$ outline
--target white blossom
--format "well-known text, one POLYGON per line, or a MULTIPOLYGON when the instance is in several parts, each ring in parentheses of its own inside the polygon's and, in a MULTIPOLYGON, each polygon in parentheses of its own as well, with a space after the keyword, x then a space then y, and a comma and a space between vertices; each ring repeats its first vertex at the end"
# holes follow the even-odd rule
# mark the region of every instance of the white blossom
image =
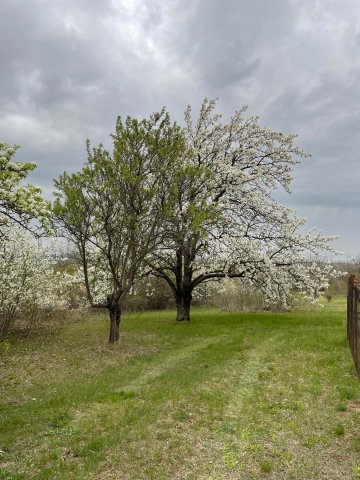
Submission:
POLYGON ((69 288, 80 282, 76 274, 70 274, 65 271, 56 271, 56 266, 50 255, 51 247, 45 248, 38 244, 34 237, 20 227, 13 224, 4 227, 4 234, 0 241, 0 333, 5 333, 16 319, 23 314, 30 316, 35 311, 53 309, 64 309, 69 307, 69 288))
POLYGON ((303 234, 305 220, 297 217, 293 211, 279 204, 274 197, 274 191, 280 187, 289 193, 292 176, 292 169, 299 159, 310 156, 295 144, 296 134, 287 135, 261 126, 258 117, 245 117, 245 107, 236 112, 228 123, 223 122, 221 116, 214 112, 216 101, 204 99, 197 122, 193 120, 190 106, 185 113, 185 132, 188 148, 185 156, 179 162, 180 179, 176 187, 174 206, 166 228, 169 232, 167 244, 162 245, 154 263, 156 274, 164 278, 179 298, 187 291, 188 299, 203 282, 226 277, 239 277, 245 285, 250 284, 260 289, 269 303, 289 304, 293 295, 301 293, 313 298, 318 296, 326 286, 329 277, 338 275, 330 266, 325 266, 318 262, 324 252, 336 253, 332 247, 333 237, 326 237, 316 230, 303 234))

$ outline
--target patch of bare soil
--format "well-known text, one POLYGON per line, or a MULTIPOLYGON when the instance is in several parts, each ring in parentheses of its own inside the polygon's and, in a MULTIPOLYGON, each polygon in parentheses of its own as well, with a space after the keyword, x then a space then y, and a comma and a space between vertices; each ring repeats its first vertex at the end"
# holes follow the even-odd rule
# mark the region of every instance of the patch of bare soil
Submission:
POLYGON ((347 412, 351 412, 360 413, 360 403, 353 401, 351 402, 349 402, 347 406, 347 412))
POLYGON ((101 472, 99 475, 96 476, 96 480, 128 480, 128 477, 124 476, 123 474, 119 472, 115 469, 112 469, 101 472))

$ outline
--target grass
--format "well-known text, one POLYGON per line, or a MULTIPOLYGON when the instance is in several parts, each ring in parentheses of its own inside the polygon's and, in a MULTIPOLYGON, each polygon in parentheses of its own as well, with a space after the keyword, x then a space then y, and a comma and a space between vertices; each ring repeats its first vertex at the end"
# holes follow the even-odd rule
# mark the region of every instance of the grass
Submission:
POLYGON ((0 480, 45 479, 149 480, 196 479, 210 480, 285 479, 302 480, 359 478, 360 464, 359 394, 360 390, 346 341, 344 302, 328 303, 321 309, 288 313, 255 313, 229 314, 214 310, 196 309, 190 323, 176 325, 173 312, 154 312, 124 316, 119 347, 111 347, 106 344, 108 323, 105 316, 91 316, 63 326, 51 334, 44 332, 30 339, 10 338, 0 352, 0 480))

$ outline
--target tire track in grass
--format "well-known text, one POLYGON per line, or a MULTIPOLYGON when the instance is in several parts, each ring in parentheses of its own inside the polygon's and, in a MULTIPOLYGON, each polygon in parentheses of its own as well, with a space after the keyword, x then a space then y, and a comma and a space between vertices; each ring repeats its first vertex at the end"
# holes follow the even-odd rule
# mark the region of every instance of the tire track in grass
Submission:
POLYGON ((202 339, 201 341, 174 350, 168 355, 166 357, 160 365, 157 364, 148 370, 135 380, 127 384, 125 389, 137 393, 162 375, 173 369, 178 365, 182 365, 185 361, 192 357, 200 351, 208 347, 208 346, 218 344, 226 336, 222 335, 223 336, 202 339))
MULTIPOLYGON (((241 371, 241 385, 234 391, 224 412, 224 425, 230 425, 230 434, 222 431, 221 440, 222 459, 218 459, 216 466, 225 479, 229 474, 233 480, 262 478, 265 472, 269 480, 301 478, 292 476, 297 468, 295 464, 291 467, 290 451, 300 446, 290 433, 282 430, 281 422, 274 424, 274 420, 264 418, 265 413, 261 409, 261 403, 268 393, 268 387, 260 375, 269 372, 268 365, 274 363, 278 365, 286 365, 286 349, 279 354, 279 347, 285 332, 278 332, 258 344, 252 351, 245 367, 241 371), (278 458, 268 457, 271 451, 277 452, 278 458), (282 451, 285 443, 290 450, 282 451), (257 413, 253 409, 260 408, 257 413)), ((288 400, 284 399, 284 416, 297 406, 297 401, 286 403, 288 400)), ((282 372, 273 373, 277 385, 282 372)), ((313 477, 302 477, 314 479, 318 478, 316 472, 312 470, 313 477)), ((266 379, 272 383, 272 375, 266 379)), ((274 393, 270 390, 270 396, 274 393)), ((292 394, 288 392, 287 397, 292 394)), ((298 460, 294 457, 294 462, 298 460)))
MULTIPOLYGON (((189 418, 174 418, 174 406, 178 405, 177 400, 165 399, 164 406, 154 416, 149 424, 149 433, 146 440, 142 439, 137 445, 144 454, 148 455, 148 463, 151 464, 153 460, 148 446, 155 451, 162 451, 164 442, 180 442, 179 447, 184 453, 180 464, 173 458, 171 449, 168 463, 159 452, 159 458, 163 458, 163 465, 158 465, 159 471, 150 473, 146 478, 153 480, 157 478, 164 478, 198 480, 202 478, 209 480, 208 474, 204 477, 199 477, 204 473, 203 454, 207 457, 205 463, 209 464, 209 459, 214 457, 209 457, 206 445, 202 447, 195 457, 189 452, 185 453, 184 446, 190 442, 193 446, 203 444, 204 436, 198 437, 199 433, 193 429, 192 418, 196 422, 197 414, 189 413, 189 418), (200 452, 201 458, 195 461, 200 452), (160 437, 156 436, 160 431, 160 437), (202 471, 198 471, 200 467, 202 471)), ((127 384, 127 388, 137 392, 152 386, 154 381, 183 365, 188 360, 195 357, 202 362, 202 351, 210 347, 215 347, 222 343, 229 344, 231 356, 226 353, 222 359, 226 362, 212 365, 211 378, 215 377, 216 385, 220 386, 223 380, 227 381, 229 376, 228 367, 234 363, 233 355, 239 355, 240 351, 242 364, 247 364, 248 356, 252 349, 244 348, 243 343, 238 338, 235 343, 233 336, 228 334, 224 334, 216 337, 206 338, 176 350, 166 357, 162 363, 150 368, 136 380, 127 384), (233 349, 236 343, 237 348, 233 349)), ((140 478, 137 474, 145 465, 137 465, 135 472, 133 466, 131 472, 120 466, 118 471, 109 465, 116 462, 117 453, 113 455, 115 459, 107 460, 114 479, 128 478, 129 480, 140 478)), ((196 395, 203 390, 208 381, 204 379, 191 389, 190 395, 196 395)), ((99 479, 106 478, 106 468, 94 478, 99 479)), ((180 405, 182 408, 182 401, 187 402, 189 393, 185 391, 180 405)), ((219 451, 215 450, 218 456, 219 451)))
MULTIPOLYGON (((103 425, 103 420, 108 414, 110 419, 114 414, 119 422, 126 413, 126 408, 118 408, 114 409, 114 404, 111 400, 108 402, 105 395, 105 402, 94 402, 74 411, 72 418, 66 426, 64 432, 58 431, 57 437, 49 437, 47 443, 38 448, 37 455, 31 454, 34 462, 45 456, 51 442, 51 448, 55 450, 60 449, 72 452, 72 444, 77 442, 78 446, 73 448, 83 448, 94 429, 98 431, 99 437, 106 432, 107 425, 103 425)), ((124 406, 128 403, 121 400, 131 399, 133 394, 137 395, 152 387, 154 382, 161 376, 182 365, 194 357, 200 352, 211 345, 215 345, 222 341, 225 335, 217 337, 202 337, 194 341, 189 345, 179 347, 163 353, 156 357, 151 363, 146 365, 145 371, 135 379, 129 382, 125 382, 114 389, 108 390, 107 394, 115 393, 117 403, 118 399, 124 406)), ((79 458, 76 452, 75 459, 79 458)))
MULTIPOLYGON (((147 388, 152 386, 154 381, 164 374, 174 369, 177 365, 181 365, 186 361, 208 346, 217 344, 223 340, 226 335, 222 335, 215 338, 203 338, 199 341, 194 342, 190 345, 180 347, 172 350, 165 355, 164 359, 162 354, 151 364, 147 367, 144 373, 135 379, 111 390, 110 392, 121 395, 122 394, 125 398, 129 398, 142 392, 147 388)), ((100 411, 104 413, 104 403, 100 402, 96 402, 75 414, 75 422, 84 419, 88 420, 93 415, 97 415, 100 411)), ((107 408, 113 408, 110 403, 107 408)))
MULTIPOLYGON (((216 430, 216 434, 212 433, 204 434, 197 438, 193 438, 193 442, 197 445, 197 452, 201 452, 201 457, 188 466, 183 465, 183 476, 178 477, 201 480, 226 480, 230 478, 235 480, 239 479, 243 480, 253 478, 245 476, 237 471, 239 464, 235 449, 235 445, 232 436, 226 432, 233 432, 233 426, 239 418, 239 414, 243 409, 246 402, 251 398, 253 389, 257 382, 259 374, 263 367, 262 358, 267 353, 267 348, 264 344, 274 341, 275 336, 258 343, 250 349, 246 349, 246 357, 242 355, 233 358, 222 367, 226 372, 219 381, 219 386, 222 382, 225 391, 232 391, 228 403, 223 412, 222 421, 223 431, 220 425, 216 430), (237 374, 239 379, 236 383, 241 382, 239 388, 235 390, 233 378, 237 374)), ((239 435, 245 439, 249 435, 246 427, 239 435)), ((189 431, 190 438, 193 435, 189 431)))
MULTIPOLYGON (((269 338, 254 344, 251 334, 246 346, 243 342, 244 338, 242 334, 240 339, 234 339, 233 335, 226 334, 213 338, 206 338, 185 347, 180 348, 165 357, 162 362, 150 367, 137 379, 122 386, 134 392, 150 387, 158 378, 182 365, 189 359, 208 347, 215 346, 222 342, 229 343, 231 357, 224 357, 225 363, 215 365, 211 372, 211 377, 219 389, 223 386, 225 391, 230 393, 231 399, 225 407, 224 420, 229 419, 232 407, 236 410, 241 407, 239 401, 241 397, 241 405, 251 394, 253 386, 257 383, 258 375, 262 367, 261 357, 266 355, 267 349, 262 344, 270 342, 269 338), (233 380, 234 375, 238 375, 241 380, 241 396, 236 392, 233 380), (239 348, 234 349, 235 342, 239 348)), ((145 442, 146 446, 150 443, 152 448, 161 450, 161 442, 156 435, 159 425, 168 425, 164 428, 169 438, 180 441, 180 445, 191 444, 194 448, 194 454, 188 453, 182 457, 181 465, 174 459, 164 464, 164 475, 169 475, 165 478, 174 478, 194 480, 217 478, 228 478, 229 473, 226 463, 232 462, 232 452, 227 450, 223 441, 226 437, 221 433, 207 428, 198 430, 193 428, 197 415, 189 413, 189 419, 180 419, 171 427, 170 423, 174 421, 171 415, 161 413, 160 417, 153 418, 153 432, 145 442), (212 473, 224 475, 212 477, 212 473), (224 452, 226 457, 224 463, 224 452)), ((200 390, 210 388, 213 382, 199 383, 200 390)), ((170 399, 167 408, 162 408, 163 412, 173 411, 174 405, 170 399)), ((149 479, 158 478, 150 474, 149 479)), ((129 478, 138 478, 130 474, 129 478)), ((194 393, 199 388, 195 387, 194 393)))
MULTIPOLYGON (((244 417, 244 422, 240 430, 239 427, 239 422, 247 405, 253 404, 254 391, 257 387, 260 374, 264 369, 265 364, 264 359, 268 357, 273 347, 277 342, 282 333, 277 333, 264 340, 253 349, 244 368, 241 369, 241 384, 240 388, 234 391, 224 412, 224 425, 235 425, 234 431, 238 433, 234 442, 234 435, 228 435, 224 432, 222 436, 222 455, 221 462, 222 466, 221 470, 225 475, 232 471, 237 473, 231 477, 235 479, 241 478, 257 478, 253 464, 249 470, 249 465, 243 464, 243 457, 248 458, 250 451, 246 453, 246 448, 249 447, 255 448, 256 444, 252 444, 253 428, 249 420, 246 424, 244 417)), ((241 367, 237 360, 236 366, 239 370, 241 367)), ((263 414, 259 411, 259 415, 263 414)))
MULTIPOLYGON (((280 364, 284 366, 284 373, 297 368, 296 361, 286 358, 286 350, 278 351, 284 332, 274 335, 260 343, 250 352, 247 361, 243 363, 238 359, 229 363, 226 368, 233 374, 238 370, 241 375, 238 389, 232 388, 233 392, 223 413, 222 426, 219 430, 217 442, 207 449, 203 442, 200 442, 206 451, 205 455, 212 464, 212 471, 214 478, 239 480, 263 478, 265 470, 268 480, 284 479, 309 480, 322 479, 340 480, 352 477, 350 464, 345 445, 338 452, 340 442, 334 438, 329 440, 326 433, 330 431, 329 417, 319 412, 315 412, 317 425, 323 433, 324 444, 320 443, 312 448, 304 442, 304 437, 311 435, 306 431, 309 415, 315 415, 306 403, 314 401, 313 397, 304 397, 305 406, 291 390, 290 386, 283 383, 280 364), (275 385, 269 390, 260 375, 268 370, 267 366, 274 362, 279 367, 274 376, 275 385), (267 417, 261 407, 262 402, 267 396, 274 401, 274 412, 272 418, 267 417), (283 386, 287 394, 278 399, 277 390, 281 391, 283 386), (218 451, 217 455, 214 446, 218 451)), ((201 474, 195 478, 202 480, 210 478, 201 474)), ((271 377, 267 381, 272 382, 271 377)))
MULTIPOLYGON (((170 399, 166 400, 161 415, 154 418, 151 431, 144 444, 145 452, 147 449, 147 445, 151 444, 153 449, 161 452, 163 478, 197 480, 224 479, 228 480, 229 470, 225 467, 223 457, 223 436, 219 432, 216 417, 212 417, 206 406, 197 400, 190 413, 184 417, 174 418, 174 407, 178 406, 182 412, 182 408, 186 409, 189 401, 187 392, 179 404, 170 399), (177 457, 178 452, 170 450, 166 453, 163 446, 164 438, 169 442, 178 443, 178 447, 183 453, 179 464, 177 457), (204 415, 210 415, 208 424, 197 428, 197 421, 204 415), (160 438, 156 435, 160 431, 160 438)), ((224 362, 212 366, 210 378, 205 378, 192 389, 193 400, 208 390, 218 389, 230 394, 234 393, 233 375, 241 373, 241 378, 249 387, 256 383, 257 373, 261 368, 261 363, 258 357, 258 352, 262 342, 245 346, 240 339, 234 339, 233 335, 222 335, 211 341, 204 340, 201 344, 188 346, 181 356, 175 358, 175 362, 181 363, 188 358, 190 350, 196 353, 209 346, 215 346, 224 341, 229 345, 231 356, 223 357, 224 362)), ((169 356, 166 366, 160 366, 154 379, 172 369, 174 364, 169 356)), ((153 473, 146 478, 153 480, 159 477, 153 473)), ((140 478, 130 474, 129 479, 140 478)), ((140 384, 150 376, 140 379, 140 384)), ((151 462, 151 454, 148 461, 151 462)))
MULTIPOLYGON (((247 472, 242 471, 237 452, 239 445, 234 445, 240 441, 235 442, 233 436, 228 432, 237 432, 237 423, 239 419, 239 412, 243 411, 247 402, 251 401, 254 389, 257 385, 260 372, 264 369, 264 361, 272 347, 283 333, 278 333, 239 352, 234 352, 235 356, 231 358, 212 373, 217 380, 217 385, 230 394, 228 402, 223 411, 221 424, 217 426, 215 430, 211 427, 204 430, 194 431, 191 423, 182 432, 183 438, 196 447, 194 457, 190 456, 180 465, 177 478, 182 479, 186 478, 190 480, 222 480, 229 479, 240 480, 259 478, 251 476, 244 476, 247 472), (238 377, 237 381, 233 382, 236 375, 238 377)), ((239 433, 241 443, 247 442, 250 435, 249 427, 245 427, 239 433)))

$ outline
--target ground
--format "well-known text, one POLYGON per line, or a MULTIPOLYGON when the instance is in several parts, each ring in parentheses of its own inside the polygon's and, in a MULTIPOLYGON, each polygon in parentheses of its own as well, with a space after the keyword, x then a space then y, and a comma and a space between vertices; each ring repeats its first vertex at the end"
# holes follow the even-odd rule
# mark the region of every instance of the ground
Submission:
POLYGON ((360 388, 346 340, 344 300, 313 310, 288 313, 250 313, 230 314, 216 310, 196 309, 190 323, 175 324, 173 311, 125 315, 121 328, 121 343, 113 348, 107 345, 107 317, 90 315, 56 329, 48 329, 28 338, 11 337, 1 345, 0 420, 0 480, 36 479, 159 480, 312 479, 343 480, 360 478, 360 388))

